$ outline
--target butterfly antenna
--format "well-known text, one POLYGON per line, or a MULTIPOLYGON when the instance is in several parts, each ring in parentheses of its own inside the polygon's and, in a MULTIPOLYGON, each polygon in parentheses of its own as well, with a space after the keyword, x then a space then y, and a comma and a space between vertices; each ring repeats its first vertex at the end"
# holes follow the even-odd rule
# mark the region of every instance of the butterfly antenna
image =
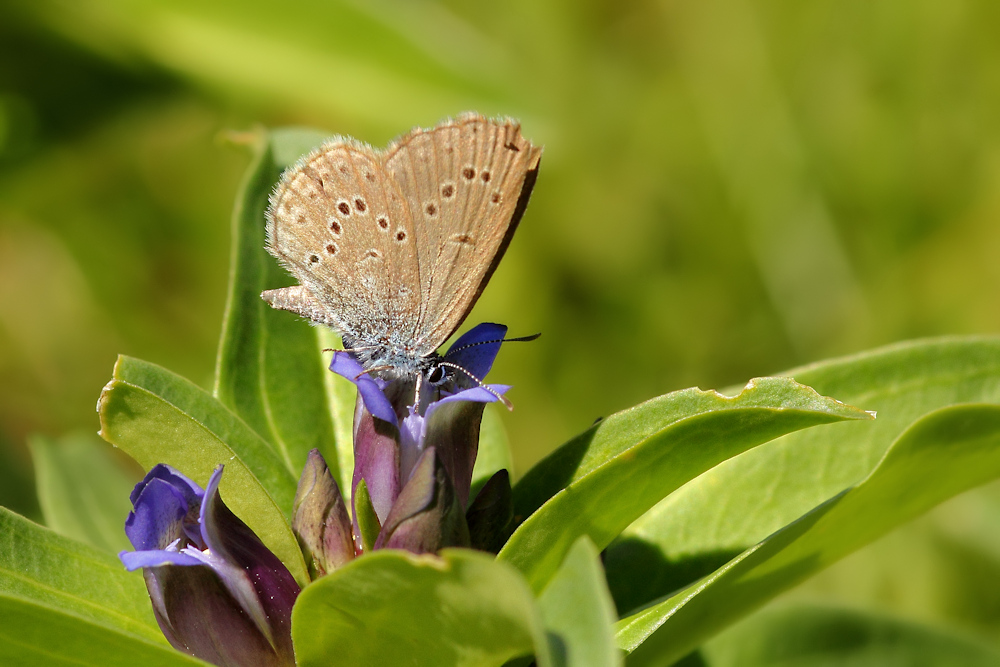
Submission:
POLYGON ((535 340, 541 336, 541 333, 537 333, 532 335, 513 338, 506 338, 470 343, 448 351, 449 354, 477 346, 482 345, 509 342, 529 342, 535 340))
POLYGON ((511 402, 503 396, 484 383, 483 381, 461 366, 450 362, 440 361, 437 365, 453 368, 462 372, 475 382, 480 387, 492 394, 510 410, 513 411, 513 406, 511 402))

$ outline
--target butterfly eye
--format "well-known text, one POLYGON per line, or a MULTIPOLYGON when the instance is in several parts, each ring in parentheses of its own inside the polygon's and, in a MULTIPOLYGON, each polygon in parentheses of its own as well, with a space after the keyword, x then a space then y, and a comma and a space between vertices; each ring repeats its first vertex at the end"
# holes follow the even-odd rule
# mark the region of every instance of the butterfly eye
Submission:
POLYGON ((433 385, 440 385, 446 378, 446 372, 443 366, 435 366, 428 376, 428 382, 433 385))

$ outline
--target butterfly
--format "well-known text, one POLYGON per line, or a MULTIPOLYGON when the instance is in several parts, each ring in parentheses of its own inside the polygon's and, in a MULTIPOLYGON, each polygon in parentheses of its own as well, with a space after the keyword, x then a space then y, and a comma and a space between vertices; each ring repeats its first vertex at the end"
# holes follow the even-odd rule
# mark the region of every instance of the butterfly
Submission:
POLYGON ((272 307, 296 313, 311 321, 335 329, 366 372, 386 380, 413 379, 420 381, 442 382, 451 366, 435 352, 463 323, 503 256, 524 213, 537 176, 542 150, 521 135, 519 123, 510 119, 490 119, 471 113, 444 121, 430 129, 415 129, 380 151, 349 138, 334 138, 286 170, 270 199, 267 211, 267 250, 298 280, 299 285, 262 292, 262 298, 272 307))

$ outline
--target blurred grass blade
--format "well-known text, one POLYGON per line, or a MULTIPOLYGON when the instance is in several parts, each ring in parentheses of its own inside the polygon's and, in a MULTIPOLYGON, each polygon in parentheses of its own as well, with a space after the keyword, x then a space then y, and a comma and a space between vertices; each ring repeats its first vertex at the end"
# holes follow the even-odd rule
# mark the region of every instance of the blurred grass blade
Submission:
POLYGON ((750 617, 707 643, 699 652, 707 667, 769 667, 779 664, 786 667, 821 665, 905 665, 911 667, 991 667, 1000 664, 1000 653, 994 648, 969 638, 953 635, 944 630, 859 611, 798 604, 765 610, 750 617))
POLYGON ((844 423, 792 433, 721 464, 679 489, 630 526, 607 551, 605 560, 610 586, 622 613, 679 589, 714 571, 739 553, 868 475, 895 439, 917 419, 935 409, 962 402, 1000 403, 1000 336, 983 337, 955 337, 903 343, 847 357, 825 361, 785 373, 821 393, 878 412, 878 420, 869 424, 844 423))
POLYGON ((298 131, 291 135, 292 151, 285 146, 275 146, 285 135, 270 136, 259 130, 255 135, 255 156, 239 193, 233 216, 232 249, 229 291, 216 367, 215 396, 272 444, 289 469, 297 476, 302 469, 309 451, 317 447, 327 460, 336 479, 340 479, 338 457, 332 456, 334 437, 323 380, 323 362, 314 329, 293 314, 272 309, 259 296, 263 290, 292 284, 291 278, 265 251, 265 212, 270 194, 284 165, 276 163, 274 156, 278 153, 288 160, 307 142, 317 140, 319 135, 298 131))
POLYGON ((538 608, 524 579, 513 569, 479 552, 445 549, 440 556, 418 556, 401 551, 380 550, 353 561, 307 587, 298 598, 293 613, 292 629, 297 661, 301 667, 328 666, 333 655, 343 665, 387 665, 424 664, 439 667, 498 667, 514 657, 536 652, 538 667, 553 667, 538 608))
POLYGON ((147 470, 159 463, 170 464, 204 487, 216 465, 225 464, 226 472, 222 479, 221 492, 225 502, 285 564, 301 585, 308 581, 302 555, 288 521, 297 481, 280 462, 272 450, 238 418, 208 394, 182 378, 154 365, 124 357, 116 364, 114 377, 103 390, 98 405, 102 437, 125 451, 147 470), (271 487, 280 491, 276 497, 270 494, 271 487))
POLYGON ((549 493, 556 493, 520 525, 497 557, 520 568, 536 591, 541 590, 577 538, 586 534, 603 550, 624 528, 671 492, 713 466, 752 447, 789 432, 819 424, 845 420, 870 420, 872 415, 821 395, 787 378, 763 378, 752 380, 738 396, 729 398, 715 392, 689 389, 668 394, 613 416, 571 441, 537 466, 514 488, 522 490, 520 509, 515 495, 515 512, 524 511, 549 493))
MULTIPOLYGON (((166 646, 166 642, 155 621, 142 576, 126 571, 117 557, 63 536, 36 524, 4 508, 0 509, 0 606, 16 601, 38 605, 52 614, 71 616, 101 627, 166 646)), ((0 632, 18 627, 29 628, 29 623, 0 623, 0 632)), ((0 648, 6 643, 0 639, 0 648)))
POLYGON ((88 434, 73 434, 54 441, 40 435, 34 435, 28 440, 35 469, 39 501, 46 525, 58 533, 114 554, 132 547, 124 532, 124 523, 132 507, 129 496, 138 479, 127 471, 116 461, 108 444, 88 434))
POLYGON ((90 0, 65 6, 51 1, 24 3, 24 7, 52 29, 101 54, 130 62, 136 55, 206 88, 246 101, 316 110, 324 116, 404 128, 418 118, 428 121, 469 106, 470 100, 497 99, 500 57, 492 55, 477 38, 475 47, 470 49, 468 38, 455 40, 455 24, 465 24, 457 15, 432 2, 428 8, 451 19, 447 29, 425 18, 424 25, 434 25, 434 32, 414 34, 412 20, 399 28, 377 17, 381 12, 365 3, 359 8, 347 2, 311 1, 290 9, 274 3, 177 3, 160 0, 139 3, 116 0, 90 0), (331 38, 331 26, 336 27, 336 39, 331 38))
POLYGON ((555 662, 566 667, 615 667, 622 664, 622 654, 615 644, 612 628, 617 616, 606 584, 598 550, 587 537, 583 535, 571 548, 562 564, 537 600, 549 638, 555 662))
POLYGON ((950 497, 1000 476, 1000 405, 973 404, 943 408, 919 420, 902 435, 867 479, 823 504, 751 548, 695 586, 619 621, 617 635, 619 646, 630 653, 628 665, 670 665, 710 637, 794 585, 901 524, 912 519, 950 497))

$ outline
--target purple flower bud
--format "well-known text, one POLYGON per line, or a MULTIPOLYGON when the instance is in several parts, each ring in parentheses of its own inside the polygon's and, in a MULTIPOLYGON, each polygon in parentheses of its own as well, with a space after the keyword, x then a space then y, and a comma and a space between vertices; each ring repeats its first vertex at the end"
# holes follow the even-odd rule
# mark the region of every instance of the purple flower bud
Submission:
MULTIPOLYGON (((359 392, 354 423, 355 467, 351 495, 363 478, 383 529, 374 548, 403 548, 418 552, 435 551, 443 547, 468 545, 468 528, 463 517, 470 492, 472 472, 478 448, 480 426, 485 403, 497 401, 510 388, 503 385, 482 385, 482 380, 490 370, 507 329, 504 325, 480 324, 459 338, 442 359, 446 379, 438 384, 423 381, 419 398, 416 394, 416 383, 410 378, 391 380, 369 376, 350 352, 336 352, 329 368, 356 384, 359 392)), ((357 522, 354 518, 355 541, 360 544, 357 522)))
POLYGON ((352 535, 352 525, 339 487, 333 478, 324 459, 316 448, 309 453, 299 484, 293 508, 292 528, 297 537, 313 580, 345 564, 355 556, 355 547, 352 535))
POLYGON ((205 490, 168 465, 156 465, 130 495, 134 507, 125 524, 126 533, 136 550, 118 554, 128 570, 142 569, 156 619, 169 642, 179 650, 212 663, 231 667, 295 665, 289 625, 291 610, 300 589, 285 566, 223 502, 218 490, 223 467, 216 468, 205 490))
POLYGON ((386 548, 405 549, 415 553, 432 553, 446 546, 469 546, 469 533, 464 515, 444 467, 435 453, 435 447, 426 449, 414 468, 411 476, 396 500, 375 544, 375 549, 386 548))

